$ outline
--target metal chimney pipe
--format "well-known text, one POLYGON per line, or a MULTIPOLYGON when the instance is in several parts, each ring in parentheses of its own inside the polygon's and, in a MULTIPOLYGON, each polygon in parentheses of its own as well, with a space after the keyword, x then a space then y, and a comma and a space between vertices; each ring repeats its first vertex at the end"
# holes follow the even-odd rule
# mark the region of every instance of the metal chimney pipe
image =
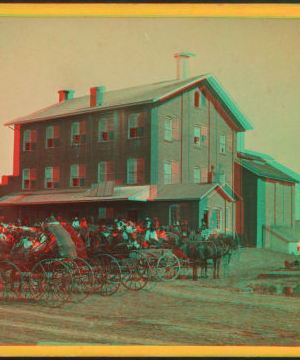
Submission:
POLYGON ((182 52, 180 53, 176 53, 173 57, 177 59, 177 74, 176 78, 179 79, 184 79, 188 77, 189 76, 189 72, 188 61, 189 57, 194 57, 195 55, 196 54, 186 52, 182 52))
POLYGON ((59 98, 59 102, 63 102, 65 101, 73 98, 74 94, 75 91, 71 90, 60 90, 59 92, 58 90, 59 98))

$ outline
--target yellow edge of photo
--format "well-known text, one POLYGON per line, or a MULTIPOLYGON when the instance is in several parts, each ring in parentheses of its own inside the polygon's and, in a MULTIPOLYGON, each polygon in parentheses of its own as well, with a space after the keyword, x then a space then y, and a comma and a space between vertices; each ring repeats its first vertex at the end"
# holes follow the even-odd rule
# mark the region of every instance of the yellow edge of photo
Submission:
POLYGON ((255 17, 260 18, 264 17, 285 18, 298 18, 300 15, 300 4, 141 4, 137 3, 133 4, 111 4, 0 4, 0 16, 29 17, 130 17, 243 17, 250 18, 255 17))

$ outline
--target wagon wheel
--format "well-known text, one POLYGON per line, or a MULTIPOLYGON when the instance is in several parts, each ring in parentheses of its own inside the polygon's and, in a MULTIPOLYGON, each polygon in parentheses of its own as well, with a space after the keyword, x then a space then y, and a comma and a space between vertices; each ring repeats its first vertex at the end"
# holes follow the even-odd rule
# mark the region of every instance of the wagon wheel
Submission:
POLYGON ((180 272, 180 262, 178 258, 174 254, 170 253, 164 253, 159 259, 157 265, 157 270, 159 278, 164 281, 169 281, 173 280, 177 278, 180 272))
POLYGON ((130 290, 135 291, 143 289, 147 284, 149 280, 150 268, 149 264, 146 257, 140 252, 138 251, 132 251, 130 254, 129 262, 131 270, 131 280, 129 284, 128 282, 129 288, 130 290))
POLYGON ((101 291, 99 290, 102 288, 104 280, 104 276, 103 271, 99 263, 94 259, 91 259, 89 258, 85 260, 87 261, 92 270, 93 276, 93 283, 92 281, 93 287, 93 292, 101 291))
POLYGON ((43 260, 36 264, 31 271, 30 284, 30 290, 33 296, 40 304, 55 307, 61 307, 65 302, 70 300, 73 287, 73 279, 69 268, 63 261, 55 259, 49 259, 47 260, 43 260))
POLYGON ((157 270, 157 263, 159 258, 155 252, 147 251, 148 252, 144 252, 143 254, 147 259, 149 266, 149 280, 154 280, 156 279, 158 275, 157 270))
POLYGON ((80 268, 82 264, 76 262, 77 259, 64 259, 62 260, 61 260, 68 268, 71 274, 73 281, 73 285, 72 285, 70 301, 73 302, 77 303, 87 298, 89 294, 89 292, 86 288, 82 275, 82 274, 85 270, 80 268))
POLYGON ((30 279, 31 273, 29 269, 23 264, 19 262, 15 262, 15 266, 16 264, 20 270, 21 273, 20 274, 21 277, 20 282, 20 286, 18 290, 18 294, 19 298, 28 299, 33 299, 32 294, 30 290, 30 279))
POLYGON ((123 286, 120 292, 120 288, 118 293, 119 293, 122 295, 126 293, 128 289, 130 289, 131 284, 132 280, 132 272, 130 264, 130 261, 123 256, 114 254, 114 256, 117 260, 121 270, 121 283, 123 286))
POLYGON ((9 300, 15 299, 18 296, 19 290, 21 286, 21 271, 18 266, 11 262, 6 260, 7 261, 0 261, 1 279, 1 285, 0 300, 4 301, 9 300))
POLYGON ((120 286, 121 280, 121 270, 118 261, 113 256, 106 254, 105 254, 98 255, 97 259, 96 259, 100 265, 103 271, 104 279, 103 283, 100 289, 100 294, 104 296, 109 296, 116 293, 118 290, 120 286))
POLYGON ((180 249, 174 249, 173 252, 175 256, 179 259, 180 263, 180 271, 179 275, 177 279, 181 279, 182 280, 186 279, 190 271, 190 262, 188 257, 184 254, 182 252, 180 249))

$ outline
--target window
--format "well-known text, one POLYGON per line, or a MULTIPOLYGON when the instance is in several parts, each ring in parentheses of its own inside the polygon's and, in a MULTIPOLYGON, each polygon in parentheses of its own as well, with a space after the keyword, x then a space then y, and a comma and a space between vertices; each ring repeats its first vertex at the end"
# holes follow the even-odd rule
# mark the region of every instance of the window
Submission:
POLYGON ((226 230, 230 230, 230 208, 228 207, 226 207, 226 222, 225 220, 226 224, 226 230))
POLYGON ((60 137, 60 128, 57 124, 56 126, 50 126, 46 128, 46 148, 52 148, 59 147, 60 137))
POLYGON ((216 227, 219 231, 221 228, 221 210, 217 209, 216 210, 216 227))
POLYGON ((206 167, 202 167, 201 170, 200 174, 201 182, 202 183, 207 183, 208 181, 208 174, 207 169, 206 167))
POLYGON ((84 122, 74 122, 76 123, 72 123, 71 130, 71 145, 82 145, 86 143, 86 123, 84 122))
POLYGON ((113 208, 111 207, 102 207, 98 209, 98 215, 99 219, 104 220, 109 219, 113 219, 113 208))
POLYGON ((24 132, 23 151, 32 151, 36 150, 37 146, 37 131, 35 130, 25 130, 24 132))
POLYGON ((198 91, 197 90, 194 94, 194 106, 198 108, 199 106, 199 100, 200 96, 198 91))
POLYGON ((144 181, 144 159, 142 158, 128 158, 127 163, 127 182, 128 184, 132 184, 143 183, 144 181))
POLYGON ((194 183, 200 183, 200 169, 199 167, 195 167, 193 172, 194 176, 193 177, 194 183))
POLYGON ((98 165, 98 183, 103 183, 108 181, 112 181, 114 178, 113 166, 113 162, 99 162, 98 165))
POLYGON ((70 179, 70 186, 73 187, 78 187, 85 186, 86 170, 85 164, 73 164, 72 166, 71 164, 70 179))
POLYGON ((214 208, 208 213, 210 213, 209 224, 209 228, 212 230, 221 230, 222 228, 222 222, 221 211, 220 209, 214 208))
POLYGON ((202 126, 196 125, 195 127, 194 125, 193 142, 194 146, 199 148, 202 147, 206 147, 207 145, 207 128, 206 126, 202 126))
POLYGON ((201 107, 206 107, 207 105, 207 101, 206 92, 207 91, 203 90, 201 92, 201 107))
POLYGON ((172 141, 172 118, 168 116, 167 117, 165 121, 165 140, 170 141, 172 141))
POLYGON ((45 170, 45 188, 49 189, 58 188, 59 188, 59 167, 46 167, 45 170))
POLYGON ((170 116, 167 116, 165 122, 165 140, 170 141, 179 139, 179 120, 178 116, 174 115, 170 116))
POLYGON ((228 132, 227 139, 227 152, 232 152, 233 150, 233 136, 231 132, 229 134, 228 132))
POLYGON ((183 203, 181 204, 174 204, 169 207, 169 224, 172 225, 178 225, 182 223, 184 221, 188 221, 188 204, 183 203))
POLYGON ((128 120, 128 139, 132 139, 139 138, 144 136, 144 120, 145 114, 141 113, 142 114, 133 114, 129 115, 128 120))
POLYGON ((111 141, 114 140, 114 119, 111 117, 107 117, 109 118, 103 118, 99 120, 99 131, 98 140, 101 142, 111 141))
POLYGON ((170 162, 168 161, 164 163, 164 170, 165 184, 170 184, 179 183, 179 163, 177 162, 170 162))
POLYGON ((201 131, 200 127, 196 126, 194 126, 194 133, 193 140, 194 138, 193 142, 196 147, 200 147, 201 145, 201 140, 200 142, 201 136, 201 131))
POLYGON ((23 179, 22 189, 27 190, 32 190, 36 189, 36 169, 23 169, 23 179))
POLYGON ((226 138, 225 134, 221 134, 223 135, 220 135, 220 148, 219 150, 221 154, 226 154, 226 138))

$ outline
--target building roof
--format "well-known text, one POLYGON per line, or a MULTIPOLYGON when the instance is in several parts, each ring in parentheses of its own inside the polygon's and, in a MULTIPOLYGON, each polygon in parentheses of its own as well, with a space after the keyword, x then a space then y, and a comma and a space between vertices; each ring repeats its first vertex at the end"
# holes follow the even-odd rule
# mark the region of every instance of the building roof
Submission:
POLYGON ((126 200, 139 201, 145 201, 149 196, 149 186, 128 186, 124 187, 119 187, 114 189, 114 195, 102 196, 94 196, 90 193, 93 189, 77 191, 56 191, 50 192, 44 191, 40 191, 28 193, 16 193, 11 195, 5 196, 0 199, 0 206, 13 205, 47 204, 66 203, 85 202, 126 200))
POLYGON ((234 201, 230 194, 228 194, 224 188, 218 184, 182 184, 175 184, 165 185, 158 188, 156 193, 152 192, 152 194, 150 194, 150 198, 155 201, 161 201, 166 200, 164 201, 170 200, 168 201, 177 200, 201 200, 207 196, 211 196, 218 192, 229 201, 234 201))
POLYGON ((168 98, 189 88, 197 85, 200 81, 206 86, 213 96, 217 98, 234 122, 240 131, 253 129, 253 126, 239 108, 225 91, 220 83, 210 74, 206 74, 186 79, 165 81, 157 83, 133 87, 119 90, 109 91, 103 93, 103 106, 90 107, 90 96, 83 96, 60 102, 29 115, 16 119, 5 124, 6 126, 59 118, 67 116, 103 111, 120 107, 149 103, 156 104, 168 98))
POLYGON ((299 181, 294 178, 290 176, 273 166, 269 163, 265 161, 251 160, 241 159, 241 158, 236 161, 236 162, 242 166, 256 175, 263 178, 268 178, 283 181, 294 183, 299 183, 299 181))

